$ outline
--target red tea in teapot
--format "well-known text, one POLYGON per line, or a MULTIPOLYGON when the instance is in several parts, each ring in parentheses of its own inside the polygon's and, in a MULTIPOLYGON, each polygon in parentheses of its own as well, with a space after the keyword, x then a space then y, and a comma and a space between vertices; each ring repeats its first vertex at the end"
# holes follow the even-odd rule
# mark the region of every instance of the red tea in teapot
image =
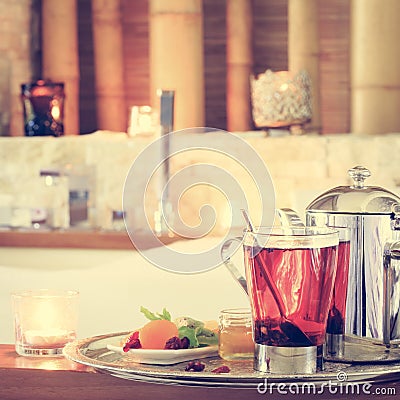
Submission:
POLYGON ((338 248, 337 270, 330 309, 328 314, 328 318, 326 332, 330 334, 345 334, 345 320, 346 304, 348 281, 348 276, 350 252, 350 241, 340 241, 338 248))
POLYGON ((337 246, 332 246, 313 248, 258 248, 250 246, 245 246, 245 258, 247 279, 253 312, 255 342, 262 345, 293 347, 316 346, 322 345, 324 341, 328 311, 331 302, 333 282, 336 271, 337 246))

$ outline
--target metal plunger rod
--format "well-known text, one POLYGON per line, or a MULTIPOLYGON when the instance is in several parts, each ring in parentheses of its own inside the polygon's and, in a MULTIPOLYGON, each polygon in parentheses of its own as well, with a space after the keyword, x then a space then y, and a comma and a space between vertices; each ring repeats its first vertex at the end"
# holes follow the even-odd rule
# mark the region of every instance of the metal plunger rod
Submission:
MULTIPOLYGON (((171 90, 159 90, 160 102, 160 122, 161 136, 167 135, 173 131, 174 119, 174 98, 175 92, 171 90)), ((162 173, 162 181, 163 185, 166 185, 168 181, 170 173, 169 159, 170 153, 170 141, 168 135, 163 142, 163 148, 161 149, 162 173)), ((168 190, 166 186, 163 198, 168 201, 168 190)))

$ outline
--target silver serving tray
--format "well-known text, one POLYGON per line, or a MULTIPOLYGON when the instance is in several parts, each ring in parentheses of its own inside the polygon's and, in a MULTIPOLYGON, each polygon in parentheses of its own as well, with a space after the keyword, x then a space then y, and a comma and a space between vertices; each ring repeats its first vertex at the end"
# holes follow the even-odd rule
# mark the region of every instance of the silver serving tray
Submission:
MULTIPOLYGON (((400 362, 384 360, 378 363, 367 363, 325 362, 325 370, 312 375, 286 375, 262 373, 253 370, 252 360, 234 361, 227 361, 217 357, 202 358, 201 362, 205 364, 205 369, 201 372, 189 372, 184 370, 188 362, 184 362, 171 365, 150 365, 133 362, 129 356, 108 349, 106 345, 120 343, 130 332, 123 332, 98 336, 75 341, 66 345, 63 352, 66 358, 81 364, 92 367, 99 371, 124 379, 143 381, 155 383, 218 387, 256 388, 260 385, 283 383, 311 383, 316 386, 325 385, 330 382, 338 384, 345 382, 353 383, 376 382, 388 382, 400 380, 400 362), (218 374, 210 371, 225 364, 230 368, 230 372, 218 374)), ((348 346, 355 346, 352 351, 360 344, 352 343, 348 346)))
POLYGON ((372 338, 363 338, 352 335, 345 335, 344 352, 343 356, 339 357, 328 355, 324 358, 328 361, 332 362, 356 364, 370 363, 374 364, 387 363, 400 362, 400 348, 397 346, 392 346, 391 348, 387 348, 382 342, 372 338))

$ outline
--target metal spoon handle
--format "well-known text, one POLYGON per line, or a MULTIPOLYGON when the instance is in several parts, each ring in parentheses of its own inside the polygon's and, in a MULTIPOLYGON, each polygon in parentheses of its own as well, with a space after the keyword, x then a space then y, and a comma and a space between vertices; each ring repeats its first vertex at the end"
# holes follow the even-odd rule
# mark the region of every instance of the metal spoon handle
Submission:
MULTIPOLYGON (((259 264, 261 274, 266 282, 269 288, 277 306, 281 317, 285 317, 285 312, 283 304, 283 300, 274 282, 273 281, 268 269, 264 261, 261 256, 253 259, 257 260, 259 264)), ((246 222, 248 229, 251 233, 254 233, 254 228, 249 216, 245 209, 240 209, 246 222)), ((257 241, 256 237, 254 235, 254 244, 260 251, 261 247, 257 241)))
POLYGON ((269 288, 280 313, 281 317, 282 317, 286 318, 286 314, 283 303, 283 300, 271 276, 267 266, 266 267, 265 262, 261 256, 258 257, 253 259, 257 260, 259 265, 261 274, 266 282, 269 288))
POLYGON ((241 209, 241 211, 245 220, 246 223, 249 231, 251 232, 255 232, 254 231, 253 225, 245 209, 241 209))

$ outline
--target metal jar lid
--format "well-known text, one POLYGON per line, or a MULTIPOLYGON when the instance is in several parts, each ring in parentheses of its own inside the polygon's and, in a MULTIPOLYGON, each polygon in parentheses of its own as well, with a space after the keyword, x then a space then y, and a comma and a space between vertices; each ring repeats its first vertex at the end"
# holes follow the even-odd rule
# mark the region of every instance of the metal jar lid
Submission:
POLYGON ((353 180, 352 186, 338 186, 322 194, 310 203, 306 209, 310 212, 325 212, 353 214, 391 214, 393 205, 400 204, 400 198, 393 193, 383 188, 375 186, 364 186, 364 180, 372 175, 367 168, 360 166, 356 166, 347 172, 353 180))

